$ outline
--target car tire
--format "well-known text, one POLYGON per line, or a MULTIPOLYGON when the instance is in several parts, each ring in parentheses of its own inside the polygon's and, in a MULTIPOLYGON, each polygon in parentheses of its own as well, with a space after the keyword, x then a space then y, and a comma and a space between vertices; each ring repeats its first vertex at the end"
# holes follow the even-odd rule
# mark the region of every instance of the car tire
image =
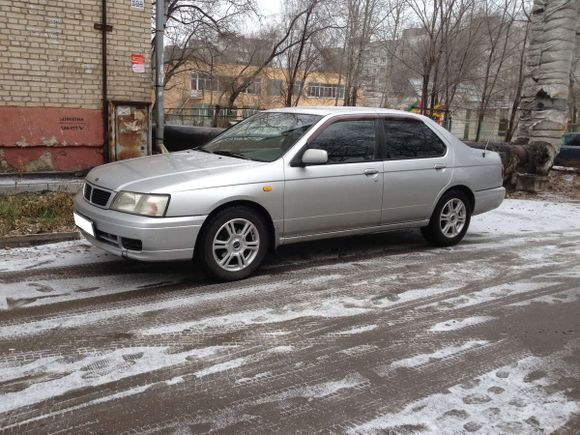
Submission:
POLYGON ((469 199, 463 191, 459 190, 452 190, 447 192, 441 197, 434 210, 428 226, 421 228, 421 232, 427 241, 436 246, 451 246, 455 245, 461 241, 466 233, 470 224, 471 212, 469 199))
POLYGON ((251 207, 235 206, 220 211, 212 217, 203 230, 198 248, 198 258, 202 267, 208 275, 221 281, 232 281, 245 278, 250 275, 259 267, 263 260, 270 244, 270 235, 263 217, 251 207))

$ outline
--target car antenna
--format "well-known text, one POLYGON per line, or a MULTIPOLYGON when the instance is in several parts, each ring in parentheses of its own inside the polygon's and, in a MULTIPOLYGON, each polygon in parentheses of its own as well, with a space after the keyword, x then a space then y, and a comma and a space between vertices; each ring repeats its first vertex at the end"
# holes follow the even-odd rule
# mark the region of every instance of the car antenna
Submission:
POLYGON ((488 139, 485 147, 483 151, 482 156, 483 157, 485 158, 486 157, 486 153, 489 143, 490 139, 488 139))

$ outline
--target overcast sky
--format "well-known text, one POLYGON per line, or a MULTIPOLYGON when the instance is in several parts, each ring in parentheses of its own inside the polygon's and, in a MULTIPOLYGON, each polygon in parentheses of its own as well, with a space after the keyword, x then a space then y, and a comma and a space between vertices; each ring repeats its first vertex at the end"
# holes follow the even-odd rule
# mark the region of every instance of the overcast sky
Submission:
POLYGON ((274 14, 280 11, 281 7, 281 0, 256 0, 258 6, 260 10, 263 15, 269 15, 274 14))

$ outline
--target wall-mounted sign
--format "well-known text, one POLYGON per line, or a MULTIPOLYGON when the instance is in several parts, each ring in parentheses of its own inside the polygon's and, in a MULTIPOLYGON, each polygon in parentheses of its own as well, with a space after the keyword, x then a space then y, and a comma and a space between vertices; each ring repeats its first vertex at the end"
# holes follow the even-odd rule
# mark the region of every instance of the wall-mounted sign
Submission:
POLYGON ((136 73, 144 73, 145 71, 145 56, 142 54, 131 54, 131 57, 132 71, 136 73))
POLYGON ((131 8, 143 10, 144 8, 144 0, 130 0, 131 4, 131 8))

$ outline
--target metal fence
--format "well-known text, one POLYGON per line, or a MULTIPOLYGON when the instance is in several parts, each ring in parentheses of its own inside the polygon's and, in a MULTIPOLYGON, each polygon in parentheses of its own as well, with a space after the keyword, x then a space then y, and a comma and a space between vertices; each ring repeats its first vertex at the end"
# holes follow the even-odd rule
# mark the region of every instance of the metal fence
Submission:
POLYGON ((217 127, 227 127, 240 121, 264 109, 253 107, 238 107, 230 109, 217 106, 198 107, 175 109, 169 109, 165 115, 167 125, 217 127))
MULTIPOLYGON (((230 109, 218 106, 202 106, 168 110, 165 116, 167 124, 180 126, 227 127, 236 123, 265 108, 251 107, 237 107, 230 109)), ((451 116, 443 126, 449 130, 457 137, 464 140, 474 140, 477 127, 476 119, 455 116, 451 116)), ((485 118, 480 133, 479 141, 504 141, 506 136, 506 130, 507 125, 503 124, 493 115, 485 118)), ((566 131, 569 132, 575 132, 580 131, 580 124, 569 124, 566 131)))

